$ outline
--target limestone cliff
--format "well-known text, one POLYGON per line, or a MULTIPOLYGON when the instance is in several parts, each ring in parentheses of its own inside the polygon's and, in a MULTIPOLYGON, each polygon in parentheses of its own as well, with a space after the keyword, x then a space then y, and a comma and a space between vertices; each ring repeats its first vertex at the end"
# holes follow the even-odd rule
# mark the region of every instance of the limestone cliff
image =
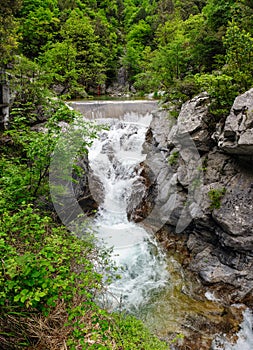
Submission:
POLYGON ((154 114, 144 147, 147 157, 143 170, 142 175, 148 188, 137 206, 129 205, 129 217, 134 220, 152 225, 155 231, 159 231, 162 226, 167 230, 167 235, 177 232, 177 235, 187 235, 187 246, 190 252, 189 268, 199 274, 203 282, 215 286, 224 285, 232 287, 226 290, 233 290, 225 298, 230 302, 243 301, 252 302, 253 290, 253 171, 252 163, 253 159, 253 88, 251 90, 236 98, 229 114, 223 123, 218 124, 208 112, 209 98, 206 93, 202 93, 184 104, 177 119, 171 117, 169 111, 161 110, 154 114))

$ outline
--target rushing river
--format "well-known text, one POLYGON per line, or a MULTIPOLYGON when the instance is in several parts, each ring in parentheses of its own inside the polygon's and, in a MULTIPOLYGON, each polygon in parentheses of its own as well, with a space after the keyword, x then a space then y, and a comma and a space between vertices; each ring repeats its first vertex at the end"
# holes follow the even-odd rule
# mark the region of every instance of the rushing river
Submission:
MULTIPOLYGON (((211 319, 221 312, 221 306, 215 301, 194 298, 186 291, 194 287, 185 282, 183 270, 176 258, 165 253, 153 237, 141 226, 127 219, 127 207, 138 185, 142 186, 140 179, 141 165, 146 156, 143 152, 143 145, 146 133, 152 118, 151 111, 158 107, 155 102, 145 101, 107 102, 74 102, 70 105, 81 112, 89 119, 96 119, 109 125, 108 130, 103 130, 99 139, 95 140, 89 151, 89 163, 93 174, 101 184, 103 195, 94 224, 94 228, 100 244, 108 248, 113 247, 112 258, 118 267, 121 279, 115 279, 108 287, 108 291, 105 297, 104 304, 109 310, 125 310, 138 316, 161 337, 165 338, 170 333, 187 333, 182 325, 186 324, 189 317, 196 314, 205 315, 211 319)), ((252 314, 246 309, 236 345, 231 344, 221 335, 215 335, 212 345, 212 350, 246 350, 253 349, 252 321, 252 314)))
POLYGON ((136 122, 121 121, 111 126, 110 130, 102 132, 100 140, 96 140, 89 152, 89 163, 94 175, 98 177, 103 186, 104 199, 100 206, 96 219, 97 237, 104 243, 106 247, 113 247, 113 259, 122 269, 121 273, 122 277, 110 285, 108 294, 113 296, 110 301, 113 308, 119 307, 127 310, 136 309, 142 304, 148 300, 148 296, 152 290, 157 289, 165 285, 168 278, 164 256, 154 240, 143 228, 132 222, 129 222, 127 218, 127 205, 131 194, 132 184, 138 181, 140 170, 140 163, 146 158, 142 151, 142 144, 144 143, 146 131, 151 119, 151 115, 147 114, 143 117, 132 114, 136 122))

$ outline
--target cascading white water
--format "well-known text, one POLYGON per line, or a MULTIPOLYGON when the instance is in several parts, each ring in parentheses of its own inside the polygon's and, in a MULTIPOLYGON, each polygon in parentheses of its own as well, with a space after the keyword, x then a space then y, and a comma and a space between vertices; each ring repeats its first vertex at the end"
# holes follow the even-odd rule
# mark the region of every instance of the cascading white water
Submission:
POLYGON ((118 121, 111 126, 110 130, 102 132, 100 139, 96 140, 89 151, 89 163, 93 172, 103 185, 104 199, 100 206, 95 223, 98 239, 107 247, 113 247, 112 257, 118 266, 122 267, 121 278, 113 282, 109 287, 107 298, 108 307, 112 309, 122 308, 129 310, 136 309, 146 302, 151 291, 165 285, 168 278, 164 256, 151 236, 141 227, 127 219, 127 204, 131 194, 133 183, 140 177, 140 163, 146 158, 142 151, 142 147, 147 129, 151 121, 151 113, 144 116, 133 113, 127 116, 127 121, 118 121))
POLYGON ((212 346, 212 350, 252 350, 253 348, 253 316, 252 312, 248 309, 246 309, 243 314, 244 319, 241 325, 241 329, 237 334, 238 339, 237 340, 234 344, 231 343, 225 339, 225 336, 218 336, 213 342, 212 346))

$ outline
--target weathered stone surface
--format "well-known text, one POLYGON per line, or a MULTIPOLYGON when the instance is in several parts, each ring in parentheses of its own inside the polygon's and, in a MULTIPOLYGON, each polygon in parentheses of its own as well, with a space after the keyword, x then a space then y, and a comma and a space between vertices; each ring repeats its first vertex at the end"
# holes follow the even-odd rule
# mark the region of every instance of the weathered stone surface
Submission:
POLYGON ((253 89, 250 90, 241 95, 236 98, 232 107, 229 115, 226 119, 223 131, 219 136, 218 140, 218 144, 220 148, 226 152, 233 154, 246 155, 252 156, 253 150, 253 89))
POLYGON ((221 282, 228 283, 232 283, 235 278, 240 274, 238 271, 226 265, 221 263, 217 256, 213 255, 213 246, 206 246, 204 250, 200 251, 195 257, 191 265, 191 269, 198 271, 200 276, 204 282, 209 283, 216 283, 221 282))
POLYGON ((103 186, 100 182, 92 173, 89 168, 88 159, 87 155, 79 160, 77 164, 83 171, 82 175, 76 174, 72 175, 74 180, 73 184, 73 189, 75 197, 83 210, 85 214, 91 214, 94 210, 98 208, 99 203, 103 200, 103 186))
POLYGON ((203 130, 206 125, 207 121, 207 111, 209 103, 209 97, 207 93, 202 93, 189 101, 183 104, 180 113, 178 117, 178 125, 179 129, 182 133, 187 132, 192 134, 199 130, 203 130))
POLYGON ((172 128, 168 138, 173 142, 178 135, 182 135, 189 134, 194 142, 197 148, 202 151, 209 151, 210 147, 212 143, 211 134, 211 130, 209 130, 209 120, 208 109, 210 102, 209 97, 207 93, 202 93, 189 101, 184 104, 181 109, 180 113, 178 117, 177 124, 172 128))
POLYGON ((150 126, 150 130, 148 131, 152 131, 152 138, 150 141, 159 151, 167 153, 169 150, 167 149, 168 143, 168 135, 171 128, 175 123, 174 119, 170 118, 169 111, 165 110, 161 110, 153 114, 153 117, 150 126))
MULTIPOLYGON (((227 299, 231 301, 252 300, 253 294, 253 216, 253 173, 252 169, 253 147, 253 89, 236 99, 222 131, 221 124, 211 128, 208 112, 209 99, 207 94, 201 94, 184 104, 177 120, 168 119, 168 113, 160 111, 154 115, 144 149, 148 153, 146 162, 152 171, 152 177, 148 176, 148 187, 156 186, 157 191, 153 197, 143 195, 143 203, 138 208, 138 215, 144 217, 147 204, 150 199, 149 207, 155 209, 150 222, 155 218, 166 227, 174 228, 174 232, 178 232, 178 222, 183 228, 183 232, 189 235, 187 245, 191 255, 189 268, 199 274, 204 283, 218 285, 226 285, 233 289, 233 293, 227 299), (227 190, 220 198, 216 199, 216 203, 220 208, 215 209, 210 196, 210 190, 219 192, 223 189, 227 190), (231 153, 240 156, 234 158, 231 153)), ((132 208, 132 219, 134 216, 134 208, 132 208)))
POLYGON ((253 186, 252 182, 253 178, 253 174, 249 173, 240 173, 231 180, 229 184, 228 190, 223 199, 221 208, 213 211, 213 217, 214 219, 222 229, 217 232, 220 242, 222 246, 230 247, 235 250, 241 252, 248 252, 252 255, 253 243, 253 218, 252 214, 253 210, 253 186))
POLYGON ((214 183, 218 182, 222 185, 226 185, 230 180, 234 176, 239 172, 238 168, 234 159, 233 160, 230 156, 223 153, 214 148, 203 158, 203 169, 205 177, 205 183, 214 183))

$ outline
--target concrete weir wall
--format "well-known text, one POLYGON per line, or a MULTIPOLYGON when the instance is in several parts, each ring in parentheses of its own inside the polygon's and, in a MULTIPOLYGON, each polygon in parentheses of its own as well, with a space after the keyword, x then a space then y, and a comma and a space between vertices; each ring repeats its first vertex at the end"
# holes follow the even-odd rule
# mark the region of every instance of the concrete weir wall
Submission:
POLYGON ((135 113, 139 114, 144 115, 153 111, 157 109, 158 105, 156 101, 146 100, 138 100, 120 101, 74 101, 67 103, 70 107, 78 111, 86 117, 90 119, 103 118, 112 118, 123 119, 126 114, 131 113, 135 113))

